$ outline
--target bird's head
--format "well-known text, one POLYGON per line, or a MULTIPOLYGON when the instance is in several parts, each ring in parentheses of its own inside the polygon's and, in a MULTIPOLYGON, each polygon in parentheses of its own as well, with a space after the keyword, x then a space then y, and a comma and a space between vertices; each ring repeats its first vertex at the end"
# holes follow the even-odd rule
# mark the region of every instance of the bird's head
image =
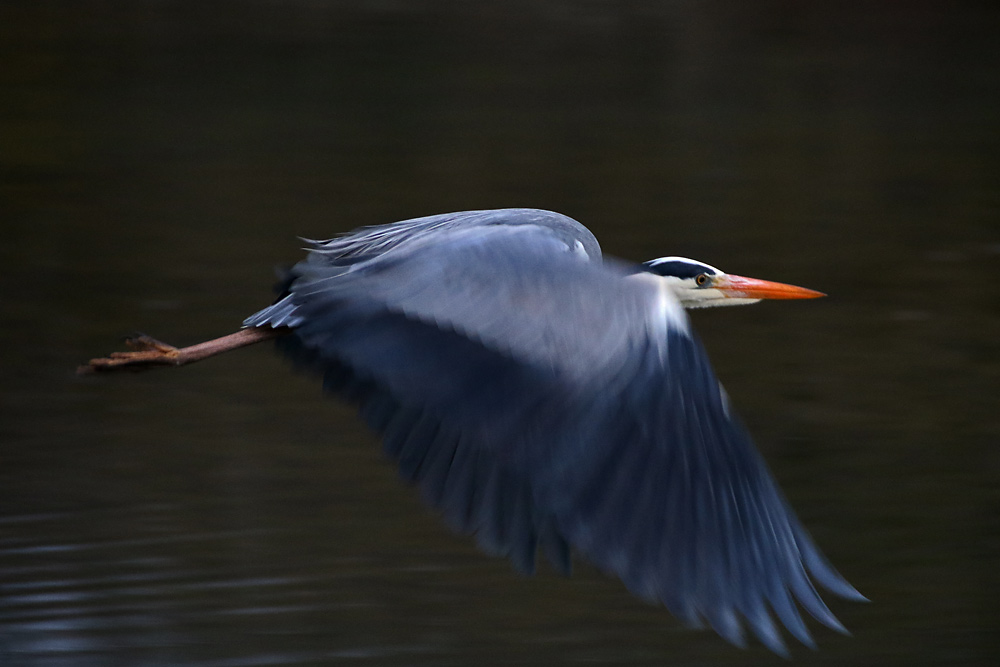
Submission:
POLYGON ((684 308, 696 308, 752 304, 764 299, 801 299, 823 297, 824 293, 797 286, 727 274, 712 266, 692 259, 671 256, 651 260, 641 265, 643 271, 660 276, 665 279, 684 308))

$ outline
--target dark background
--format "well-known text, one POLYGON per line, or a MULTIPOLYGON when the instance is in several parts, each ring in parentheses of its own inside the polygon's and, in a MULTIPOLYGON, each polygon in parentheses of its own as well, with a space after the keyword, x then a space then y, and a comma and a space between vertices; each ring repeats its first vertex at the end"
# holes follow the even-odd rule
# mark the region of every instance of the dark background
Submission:
POLYGON ((813 625, 821 651, 794 648, 797 665, 994 665, 1000 656, 1000 416, 1000 224, 1000 12, 992 3, 606 2, 48 1, 3 0, 0 11, 0 663, 6 665, 197 665, 748 664, 781 662, 758 646, 742 653, 710 633, 684 631, 664 610, 635 601, 619 584, 581 563, 569 581, 546 571, 528 580, 448 532, 383 461, 377 444, 353 415, 262 345, 177 371, 78 379, 72 369, 137 328, 179 345, 230 332, 269 299, 274 266, 300 257, 298 236, 324 238, 356 226, 460 209, 523 206, 557 209, 590 225, 608 253, 638 260, 674 253, 695 257, 737 273, 801 284, 828 292, 830 299, 692 314, 722 379, 799 514, 832 561, 873 603, 830 602, 854 638, 813 625))

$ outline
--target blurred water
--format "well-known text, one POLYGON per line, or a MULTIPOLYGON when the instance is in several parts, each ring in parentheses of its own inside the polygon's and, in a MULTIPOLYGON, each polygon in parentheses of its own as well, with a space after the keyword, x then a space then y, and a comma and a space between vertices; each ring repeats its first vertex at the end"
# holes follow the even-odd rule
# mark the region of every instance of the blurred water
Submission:
POLYGON ((4 665, 553 664, 747 664, 772 659, 759 647, 741 653, 710 633, 684 632, 664 610, 646 606, 583 564, 569 581, 546 572, 528 581, 451 534, 402 486, 356 418, 265 349, 245 350, 180 371, 80 379, 72 369, 136 328, 181 345, 228 332, 269 299, 274 265, 298 258, 296 235, 319 238, 362 225, 469 207, 532 206, 560 210, 589 224, 610 253, 637 259, 683 253, 736 272, 806 285, 832 294, 825 301, 698 313, 694 319, 722 378, 797 511, 837 567, 875 602, 869 606, 832 603, 854 638, 816 629, 821 651, 795 650, 800 664, 993 664, 998 651, 1000 320, 1000 160, 998 10, 960 3, 857 3, 804 7, 797 3, 485 3, 269 1, 247 2, 4 2, 0 9, 0 660, 4 665))

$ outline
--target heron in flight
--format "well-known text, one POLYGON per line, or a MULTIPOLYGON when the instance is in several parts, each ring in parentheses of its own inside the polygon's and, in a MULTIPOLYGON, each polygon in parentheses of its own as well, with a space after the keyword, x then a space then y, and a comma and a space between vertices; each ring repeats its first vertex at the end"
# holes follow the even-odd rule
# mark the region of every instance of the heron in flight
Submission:
POLYGON ((576 221, 559 213, 530 209, 501 209, 443 214, 361 229, 327 241, 311 241, 307 257, 292 268, 277 301, 246 319, 241 332, 180 350, 143 335, 131 341, 136 350, 90 361, 83 372, 186 363, 271 338, 295 364, 320 373, 325 388, 356 404, 402 472, 456 532, 473 535, 485 552, 508 557, 519 571, 532 574, 539 551, 561 572, 569 574, 571 551, 621 580, 636 596, 663 604, 689 627, 706 623, 730 642, 745 647, 744 623, 771 651, 788 654, 773 614, 803 644, 815 646, 797 605, 829 628, 847 632, 818 595, 814 582, 844 599, 865 600, 824 558, 792 511, 733 410, 689 324, 683 309, 754 303, 762 299, 805 299, 823 295, 804 288, 730 275, 710 265, 680 257, 664 257, 638 266, 604 257, 592 232, 576 221))

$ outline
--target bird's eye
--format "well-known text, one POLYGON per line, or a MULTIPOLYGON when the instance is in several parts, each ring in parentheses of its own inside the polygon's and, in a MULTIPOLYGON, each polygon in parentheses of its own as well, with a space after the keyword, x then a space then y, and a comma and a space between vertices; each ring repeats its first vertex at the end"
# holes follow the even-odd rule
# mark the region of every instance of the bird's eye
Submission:
POLYGON ((700 287, 704 287, 708 285, 711 281, 710 276, 704 273, 696 276, 695 281, 696 285, 700 287))

